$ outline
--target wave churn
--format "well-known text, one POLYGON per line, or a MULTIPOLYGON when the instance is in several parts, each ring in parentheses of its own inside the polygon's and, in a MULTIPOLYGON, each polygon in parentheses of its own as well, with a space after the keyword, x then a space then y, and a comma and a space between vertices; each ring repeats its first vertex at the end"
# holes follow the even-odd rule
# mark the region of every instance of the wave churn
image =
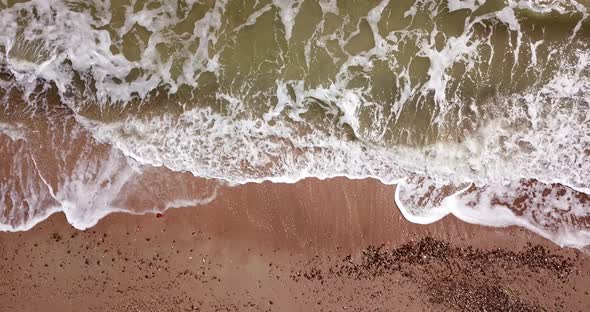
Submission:
POLYGON ((0 93, 3 113, 0 117, 0 230, 27 230, 56 211, 63 211, 73 226, 86 229, 112 211, 143 213, 207 203, 215 199, 219 186, 267 181, 289 183, 310 177, 376 178, 387 184, 396 184, 396 203, 408 221, 431 224, 450 213, 467 222, 493 226, 521 225, 561 245, 581 248, 590 244, 590 114, 590 25, 587 1, 511 0, 388 1, 285 0, 119 1, 40 1, 0 1, 0 93))

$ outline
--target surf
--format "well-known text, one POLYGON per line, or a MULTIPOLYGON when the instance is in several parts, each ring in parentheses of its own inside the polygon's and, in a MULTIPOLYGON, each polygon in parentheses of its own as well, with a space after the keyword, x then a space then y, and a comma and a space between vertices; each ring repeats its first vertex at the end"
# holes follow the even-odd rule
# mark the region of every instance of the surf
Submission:
POLYGON ((6 173, 19 179, 3 181, 2 230, 26 230, 56 211, 64 211, 74 226, 87 229, 110 212, 148 213, 188 203, 205 204, 214 200, 218 185, 270 182, 293 183, 306 178, 374 178, 396 186, 396 204, 410 222, 431 223, 452 214, 467 222, 493 226, 523 226, 563 246, 583 247, 590 244, 588 195, 589 107, 588 4, 581 1, 460 1, 273 1, 93 1, 86 3, 53 0, 0 3, 0 47, 2 114, 0 121, 6 173), (206 187, 184 189, 140 207, 131 203, 137 180, 156 171, 169 177, 190 175, 204 180, 206 187), (48 149, 53 155, 45 166, 38 163, 48 149), (89 201, 84 194, 95 194, 89 201))

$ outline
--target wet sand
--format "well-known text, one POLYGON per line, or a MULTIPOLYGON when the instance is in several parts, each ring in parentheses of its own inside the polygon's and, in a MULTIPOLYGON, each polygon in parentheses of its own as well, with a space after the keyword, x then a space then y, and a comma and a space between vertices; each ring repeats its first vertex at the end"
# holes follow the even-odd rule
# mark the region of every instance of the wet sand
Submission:
POLYGON ((411 224, 404 219, 393 204, 394 186, 386 186, 374 180, 351 180, 340 178, 323 181, 309 179, 293 184, 249 184, 233 188, 223 187, 212 203, 198 207, 167 210, 163 215, 111 214, 92 228, 82 232, 72 228, 61 213, 54 215, 27 232, 0 233, 0 311, 448 311, 588 311, 590 307, 590 257, 585 252, 561 248, 534 234, 520 228, 490 228, 466 224, 451 217, 427 226, 411 224))

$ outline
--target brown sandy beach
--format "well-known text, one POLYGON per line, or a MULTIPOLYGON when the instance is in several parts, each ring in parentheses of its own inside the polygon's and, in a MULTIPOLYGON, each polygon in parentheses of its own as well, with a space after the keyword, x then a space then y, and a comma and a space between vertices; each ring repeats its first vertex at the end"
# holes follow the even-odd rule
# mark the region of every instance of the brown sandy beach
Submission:
POLYGON ((71 227, 60 212, 27 232, 0 233, 0 311, 448 311, 588 311, 590 307, 590 257, 585 252, 561 248, 525 230, 517 228, 490 228, 466 224, 450 217, 431 225, 415 225, 406 221, 395 208, 393 198, 394 186, 386 186, 374 180, 351 180, 340 178, 324 181, 309 179, 293 184, 250 184, 232 188, 222 188, 216 200, 206 206, 168 210, 162 215, 111 214, 89 230, 79 231, 71 227))

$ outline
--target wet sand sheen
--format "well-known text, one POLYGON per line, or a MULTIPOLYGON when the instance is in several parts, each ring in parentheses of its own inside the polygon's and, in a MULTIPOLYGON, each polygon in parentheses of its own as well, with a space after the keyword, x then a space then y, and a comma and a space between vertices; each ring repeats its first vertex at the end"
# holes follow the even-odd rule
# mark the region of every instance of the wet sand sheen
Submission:
POLYGON ((146 215, 112 214, 101 220, 98 225, 85 231, 74 230, 65 220, 62 214, 56 214, 27 232, 0 233, 0 267, 3 277, 0 287, 0 310, 5 311, 80 311, 399 311, 481 310, 498 311, 510 307, 517 311, 583 311, 590 307, 590 256, 574 249, 559 249, 553 244, 527 231, 516 228, 489 228, 465 224, 451 217, 426 227, 406 222, 394 207, 393 188, 372 180, 351 180, 339 178, 323 181, 309 179, 293 184, 249 184, 233 188, 221 188, 215 202, 199 207, 167 210, 163 215, 146 215), (369 247, 383 245, 379 252, 369 247))

